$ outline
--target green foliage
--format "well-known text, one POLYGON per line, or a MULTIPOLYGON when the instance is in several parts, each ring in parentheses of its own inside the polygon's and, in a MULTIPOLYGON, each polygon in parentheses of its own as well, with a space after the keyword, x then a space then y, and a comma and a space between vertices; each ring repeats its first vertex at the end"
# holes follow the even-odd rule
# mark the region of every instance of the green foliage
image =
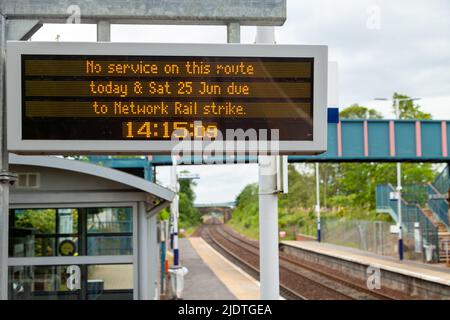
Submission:
POLYGON ((179 205, 180 221, 179 219, 180 228, 186 228, 197 225, 201 222, 200 216, 198 210, 194 207, 193 203, 190 199, 188 194, 180 192, 179 195, 179 205))
MULTIPOLYGON (((376 185, 390 183, 396 185, 396 163, 342 163, 339 166, 336 182, 338 186, 338 191, 335 195, 331 196, 330 205, 334 207, 361 207, 371 210, 375 210, 375 191, 376 185)), ((430 163, 425 164, 405 163, 402 166, 402 182, 404 185, 423 184, 433 181, 435 174, 430 163)))
MULTIPOLYGON (((289 168, 289 194, 279 196, 279 229, 287 233, 287 239, 294 239, 297 232, 308 235, 315 236, 316 230, 316 215, 313 209, 313 205, 315 202, 314 172, 307 165, 301 174, 291 165, 289 168)), ((259 237, 258 191, 257 184, 251 184, 246 186, 238 196, 236 200, 236 208, 233 213, 232 219, 228 223, 234 228, 240 232, 250 237, 255 238, 259 237)), ((331 202, 335 207, 333 209, 323 210, 322 215, 323 218, 334 218, 368 220, 391 220, 389 215, 376 213, 374 209, 356 206, 358 195, 350 194, 352 195, 335 195, 331 202), (348 200, 352 200, 351 205, 348 200)), ((333 190, 334 186, 329 188, 333 190)))
MULTIPOLYGON (((431 114, 424 112, 420 110, 421 106, 417 104, 415 104, 413 100, 406 100, 411 98, 410 97, 406 95, 397 93, 394 93, 393 98, 394 101, 398 99, 399 99, 398 104, 399 102, 400 119, 430 119, 432 118, 431 114)), ((394 112, 396 107, 394 104, 393 106, 394 112)))
POLYGON ((315 183, 314 176, 314 172, 308 170, 301 174, 296 170, 294 166, 290 165, 288 169, 289 193, 280 195, 279 199, 279 203, 281 207, 286 208, 304 208, 311 207, 313 204, 314 198, 312 197, 310 192, 303 192, 306 190, 314 190, 315 183))
POLYGON ((347 119, 381 119, 382 115, 377 111, 376 110, 367 108, 368 107, 361 106, 358 104, 353 104, 348 107, 344 109, 339 113, 340 117, 340 118, 347 119))
POLYGON ((166 209, 161 210, 159 214, 159 219, 162 220, 169 220, 170 216, 170 214, 169 210, 165 208, 166 209))
POLYGON ((229 223, 241 232, 246 235, 254 238, 258 238, 258 212, 259 208, 258 203, 258 188, 257 184, 249 184, 243 189, 236 199, 236 209, 234 210, 232 219, 229 223))

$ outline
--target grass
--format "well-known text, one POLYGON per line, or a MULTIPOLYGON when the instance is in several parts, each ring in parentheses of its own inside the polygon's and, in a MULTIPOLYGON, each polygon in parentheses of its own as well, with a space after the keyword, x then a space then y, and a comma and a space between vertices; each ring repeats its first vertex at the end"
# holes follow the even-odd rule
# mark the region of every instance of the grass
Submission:
POLYGON ((231 220, 227 222, 227 226, 228 225, 236 231, 241 234, 244 235, 249 238, 257 240, 259 239, 259 228, 248 228, 241 224, 236 222, 236 221, 231 220))

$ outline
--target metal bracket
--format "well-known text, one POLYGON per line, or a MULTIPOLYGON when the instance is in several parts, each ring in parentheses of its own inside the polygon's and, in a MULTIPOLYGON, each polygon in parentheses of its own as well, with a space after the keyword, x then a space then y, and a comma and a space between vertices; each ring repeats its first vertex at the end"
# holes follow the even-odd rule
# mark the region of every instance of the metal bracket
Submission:
POLYGON ((163 202, 160 202, 151 207, 150 207, 147 202, 146 209, 146 217, 147 219, 151 217, 157 213, 170 205, 170 202, 166 201, 161 201, 163 202))
POLYGON ((39 20, 31 19, 14 19, 10 20, 7 20, 7 40, 20 40, 25 41, 30 39, 32 35, 34 35, 43 25, 39 20))
POLYGON ((274 191, 263 192, 259 192, 258 195, 275 195, 280 193, 280 191, 278 190, 272 190, 274 191))
POLYGON ((0 183, 14 185, 17 180, 18 182, 18 175, 15 173, 7 171, 0 171, 0 183))

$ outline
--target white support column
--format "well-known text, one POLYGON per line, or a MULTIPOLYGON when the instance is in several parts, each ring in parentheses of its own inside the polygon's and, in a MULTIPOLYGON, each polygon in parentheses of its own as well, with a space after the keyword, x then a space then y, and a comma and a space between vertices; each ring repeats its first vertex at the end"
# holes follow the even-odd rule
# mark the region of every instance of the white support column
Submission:
POLYGON ((157 237, 158 228, 157 227, 157 214, 153 214, 152 216, 147 216, 147 222, 149 230, 147 241, 149 242, 149 247, 151 255, 149 255, 148 263, 149 265, 148 271, 150 276, 148 284, 149 288, 148 289, 150 299, 159 300, 159 295, 160 293, 158 285, 159 274, 158 273, 158 267, 160 247, 158 246, 157 237))
POLYGON ((279 300, 279 263, 278 240, 278 194, 276 188, 276 175, 277 171, 276 164, 276 156, 259 156, 258 160, 259 170, 259 199, 260 253, 260 298, 263 300, 279 300))
MULTIPOLYGON (((279 291, 279 262, 278 239, 278 201, 277 178, 277 156, 259 156, 258 160, 259 170, 259 209, 260 241, 260 298, 264 300, 277 300, 280 298, 279 291)), ((256 43, 275 43, 274 31, 274 27, 257 27, 256 43)))
POLYGON ((139 202, 138 209, 138 222, 138 248, 138 288, 133 288, 138 291, 138 300, 148 300, 157 299, 156 293, 158 274, 158 253, 159 251, 156 239, 157 239, 157 226, 156 215, 148 216, 144 202, 139 202))
POLYGON ((142 202, 140 202, 138 208, 138 268, 139 272, 138 277, 139 289, 139 300, 150 300, 150 295, 148 291, 149 278, 148 265, 149 247, 149 243, 147 242, 149 230, 145 213, 145 204, 142 202))

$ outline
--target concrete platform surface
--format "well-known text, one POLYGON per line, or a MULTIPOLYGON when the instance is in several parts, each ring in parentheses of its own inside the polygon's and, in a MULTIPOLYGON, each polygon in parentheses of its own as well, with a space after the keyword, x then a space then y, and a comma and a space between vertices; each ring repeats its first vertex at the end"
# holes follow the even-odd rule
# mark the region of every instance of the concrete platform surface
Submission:
POLYGON ((183 238, 179 240, 180 258, 182 265, 187 267, 189 271, 185 278, 185 288, 183 294, 183 298, 187 300, 228 300, 243 299, 252 300, 259 299, 259 283, 245 272, 230 262, 208 244, 201 238, 190 237, 192 238, 183 238))
POLYGON ((312 241, 283 241, 284 244, 309 251, 317 252, 317 253, 365 265, 369 265, 393 272, 420 279, 445 285, 450 286, 450 268, 431 265, 414 261, 399 261, 392 257, 383 256, 368 252, 352 248, 326 243, 320 243, 312 241))

